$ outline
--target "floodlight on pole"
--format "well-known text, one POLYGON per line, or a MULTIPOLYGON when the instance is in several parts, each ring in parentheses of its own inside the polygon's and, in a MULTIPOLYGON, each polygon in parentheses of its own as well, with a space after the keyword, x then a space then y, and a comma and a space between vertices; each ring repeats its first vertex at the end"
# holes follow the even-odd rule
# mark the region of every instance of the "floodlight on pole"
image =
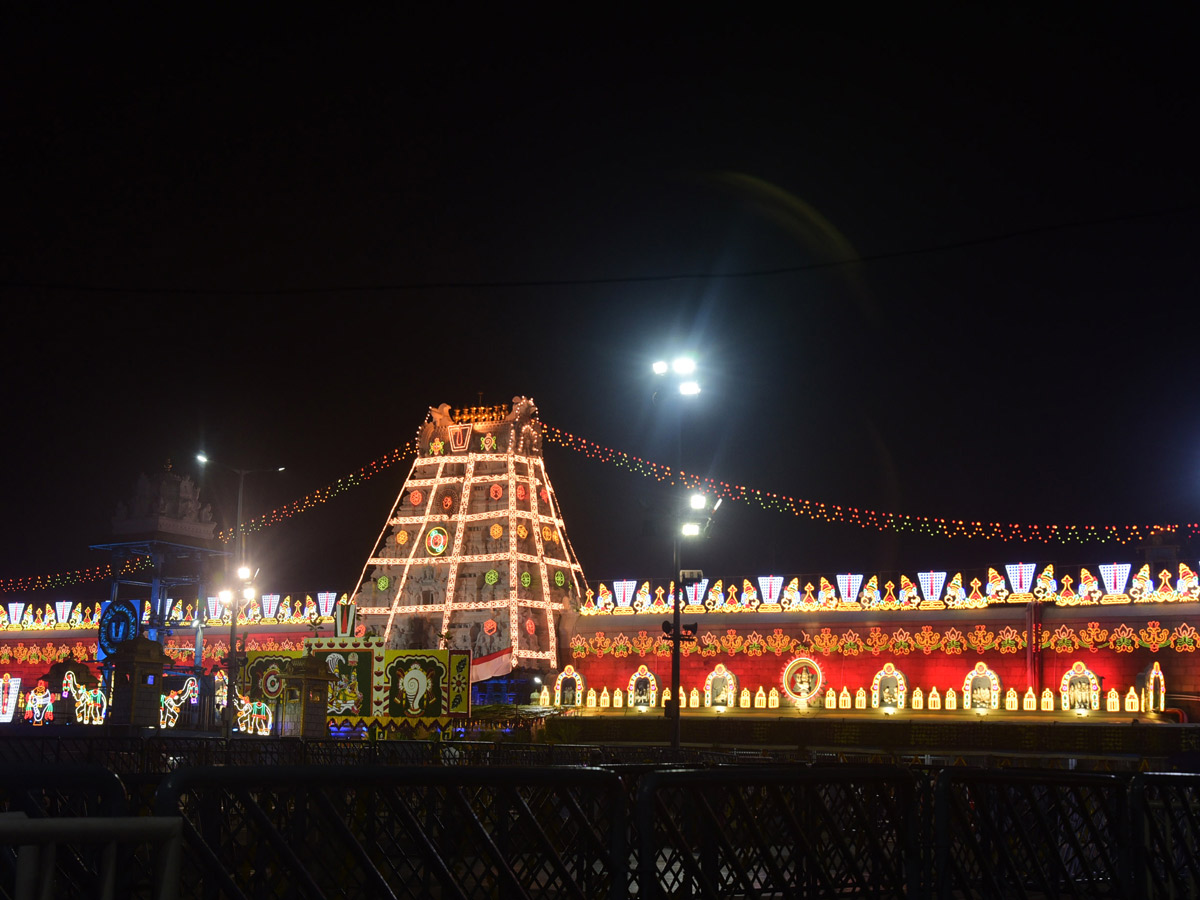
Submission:
MULTIPOLYGON (((284 466, 258 469, 245 469, 228 466, 216 462, 203 453, 198 453, 195 458, 202 466, 212 464, 218 465, 238 475, 238 488, 235 535, 238 539, 236 579, 242 584, 241 603, 247 604, 258 596, 253 582, 258 572, 247 562, 246 537, 243 519, 245 479, 247 475, 261 473, 286 471, 284 466)), ((230 615, 230 626, 227 683, 227 697, 224 720, 224 732, 226 739, 232 737, 236 706, 239 700, 238 685, 239 661, 237 643, 238 602, 233 590, 222 590, 219 595, 222 602, 228 607, 230 615)))
POLYGON ((268 472, 285 472, 285 466, 257 469, 241 469, 215 462, 202 452, 196 455, 196 459, 201 465, 216 464, 239 476, 235 535, 239 540, 239 549, 238 558, 239 566, 246 567, 246 548, 245 531, 243 525, 243 507, 245 479, 247 475, 268 472))
POLYGON ((705 495, 701 493, 695 493, 690 498, 690 507, 694 510, 699 510, 704 509, 707 503, 707 499, 705 495))
MULTIPOLYGON (((681 626, 680 621, 681 609, 684 604, 681 563, 681 538, 701 535, 701 526, 693 522, 677 523, 683 527, 673 529, 673 564, 671 578, 674 587, 673 604, 671 670, 671 700, 664 711, 671 720, 671 743, 674 754, 679 756, 681 740, 681 708, 680 703, 681 683, 681 626)), ((699 382, 688 376, 693 376, 697 367, 694 357, 684 355, 675 357, 670 364, 661 360, 653 363, 652 370, 656 376, 667 376, 668 372, 673 373, 676 388, 681 396, 694 396, 700 392, 699 382)), ((681 403, 676 410, 677 437, 676 456, 676 469, 682 469, 682 451, 683 407, 681 403)), ((694 497, 690 502, 693 509, 703 509, 706 504, 702 498, 698 507, 694 497)))

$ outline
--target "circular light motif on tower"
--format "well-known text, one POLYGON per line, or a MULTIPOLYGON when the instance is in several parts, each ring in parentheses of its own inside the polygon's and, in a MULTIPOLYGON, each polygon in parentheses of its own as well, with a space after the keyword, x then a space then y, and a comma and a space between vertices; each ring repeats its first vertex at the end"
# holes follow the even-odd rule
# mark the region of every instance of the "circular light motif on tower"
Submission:
POLYGON ((498 625, 494 619, 488 618, 483 624, 483 631, 490 636, 495 634, 498 629, 498 625))
POLYGON ((554 577, 555 584, 559 587, 563 587, 566 583, 566 579, 565 574, 561 571, 556 571, 554 577))
POLYGON ((536 624, 532 617, 525 619, 524 626, 527 634, 534 635, 536 630, 536 624))
POLYGON ((548 526, 543 526, 542 531, 542 536, 544 541, 551 541, 553 537, 553 533, 552 529, 548 526))
POLYGON ((423 493, 419 490, 413 490, 410 494, 409 498, 411 505, 415 507, 420 505, 423 501, 423 493))
POLYGON ((518 484, 516 490, 516 495, 518 500, 522 501, 526 500, 527 496, 527 490, 525 484, 518 484))
POLYGON ((453 508, 454 502, 454 498, 449 494, 447 494, 442 497, 441 504, 444 511, 449 512, 453 508))
POLYGON ((523 523, 518 525, 517 533, 519 538, 524 541, 528 536, 529 532, 526 526, 523 523))
POLYGON ((398 545, 404 545, 408 542, 409 538, 409 534, 406 530, 402 530, 396 534, 396 541, 398 545))
POLYGON ((436 556, 440 555, 445 551, 448 541, 448 536, 446 530, 439 526, 430 529, 426 539, 426 547, 428 552, 432 555, 436 556))
POLYGON ((497 540, 501 538, 503 534, 503 527, 498 523, 492 525, 489 530, 489 534, 492 539, 497 540))
POLYGON ((376 580, 376 586, 378 591, 382 592, 387 590, 390 583, 390 578, 386 575, 381 575, 376 580))
POLYGON ((495 569, 490 569, 485 574, 484 579, 486 584, 490 585, 494 585, 498 583, 499 575, 498 571, 495 569))
POLYGON ((520 582, 523 587, 528 588, 530 587, 532 580, 531 574, 527 571, 525 571, 520 574, 520 582))
POLYGON ((782 681, 785 693, 798 703, 802 701, 809 704, 816 698, 820 691, 823 678, 820 666, 813 659, 800 657, 792 660, 784 670, 782 681))
POLYGON ((261 677, 261 690, 263 695, 268 699, 276 699, 282 694, 283 686, 283 680, 282 673, 278 664, 271 663, 263 673, 261 677))
POLYGON ((540 490, 539 495, 541 499, 544 504, 548 504, 549 500, 548 491, 544 487, 540 490))
POLYGON ((492 500, 497 501, 503 498, 503 487, 498 483, 493 483, 489 489, 489 495, 492 500))

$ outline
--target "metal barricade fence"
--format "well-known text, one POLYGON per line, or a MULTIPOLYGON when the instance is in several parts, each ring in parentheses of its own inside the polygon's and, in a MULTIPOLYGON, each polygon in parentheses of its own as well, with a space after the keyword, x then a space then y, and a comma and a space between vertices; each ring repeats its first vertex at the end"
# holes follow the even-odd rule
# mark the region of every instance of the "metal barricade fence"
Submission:
POLYGON ((116 774, 99 765, 65 765, 44 763, 40 764, 0 766, 0 812, 21 812, 31 818, 78 816, 120 816, 128 813, 126 788, 116 774))
POLYGON ((942 769, 936 776, 934 791, 934 892, 936 897, 1123 897, 1129 894, 1131 868, 1127 793, 1128 779, 1115 775, 1062 771, 958 769, 942 769))
MULTIPOLYGON (((1155 897, 1200 896, 1200 776, 1168 774, 1119 775, 1019 768, 770 765, 768 757, 692 750, 689 765, 607 763, 600 769, 571 765, 579 757, 638 757, 640 749, 526 745, 504 750, 492 742, 290 742, 284 747, 240 740, 233 759, 265 761, 263 765, 182 766, 188 756, 230 757, 223 741, 147 741, 144 771, 119 777, 99 764, 0 765, 0 809, 33 817, 110 817, 172 811, 187 818, 186 896, 241 896, 269 873, 316 867, 347 872, 341 891, 372 890, 402 876, 431 890, 482 896, 489 890, 589 896, 764 896, 770 894, 973 897, 1155 897), (277 766, 298 754, 318 765, 277 766), (339 765, 340 761, 372 759, 391 765, 339 765)), ((129 741, 99 738, 88 753, 74 739, 16 743, 47 748, 46 757, 129 758, 129 741)), ((121 852, 122 883, 147 891, 158 865, 146 846, 121 852)), ((67 852, 56 861, 66 884, 85 881, 95 865, 67 852)), ((11 882, 17 857, 7 854, 0 869, 11 882)))
POLYGON ((638 896, 763 897, 790 896, 916 896, 919 891, 919 850, 914 812, 914 776, 896 766, 749 768, 650 772, 640 779, 634 817, 639 830, 638 896))
POLYGON ((627 885, 626 808, 615 773, 585 768, 443 767, 304 767, 220 767, 176 771, 161 784, 156 801, 157 814, 184 817, 183 897, 274 897, 283 883, 302 896, 625 897, 627 885))
POLYGON ((95 897, 107 900, 147 897, 159 900, 173 900, 178 896, 182 820, 177 817, 118 817, 98 819, 83 817, 30 819, 19 813, 0 813, 0 847, 5 861, 0 874, 0 893, 15 900, 32 900, 54 896, 95 897), (150 879, 136 879, 127 863, 139 848, 150 847, 155 869, 150 879))
POLYGON ((1200 774, 1147 773, 1134 776, 1130 786, 1130 802, 1135 881, 1131 887, 1131 895, 1149 898, 1200 897, 1200 774))

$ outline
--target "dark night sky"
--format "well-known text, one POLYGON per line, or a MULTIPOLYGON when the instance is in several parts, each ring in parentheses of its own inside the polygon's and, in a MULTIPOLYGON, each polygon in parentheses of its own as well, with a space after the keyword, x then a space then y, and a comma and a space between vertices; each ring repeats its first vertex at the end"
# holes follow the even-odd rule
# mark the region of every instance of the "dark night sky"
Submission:
MULTIPOLYGON (((1154 15, 980 7, 943 16, 875 18, 866 6, 840 20, 664 23, 641 18, 445 20, 374 18, 132 20, 8 11, 3 36, 4 231, 0 259, 4 323, 3 579, 96 565, 116 502, 169 457, 185 472, 197 448, 239 467, 287 465, 285 474, 247 479, 249 513, 284 504, 340 478, 411 438, 429 406, 534 397, 546 423, 655 461, 672 462, 671 417, 651 408, 650 361, 680 345, 697 350, 705 390, 685 419, 684 468, 792 496, 919 515, 1041 523, 1187 522, 1200 520, 1200 394, 1196 390, 1197 207, 1193 22, 1162 6, 1154 15)), ((721 576, 979 566, 1033 558, 1067 564, 1138 558, 1133 548, 989 545, 866 532, 727 503, 710 539, 687 559, 721 576)), ((552 446, 546 461, 588 579, 663 577, 670 561, 669 538, 654 526, 669 498, 653 482, 552 446)), ((283 590, 351 589, 407 472, 407 464, 255 539, 268 583, 283 590)), ((231 507, 234 478, 208 475, 206 495, 231 507)))

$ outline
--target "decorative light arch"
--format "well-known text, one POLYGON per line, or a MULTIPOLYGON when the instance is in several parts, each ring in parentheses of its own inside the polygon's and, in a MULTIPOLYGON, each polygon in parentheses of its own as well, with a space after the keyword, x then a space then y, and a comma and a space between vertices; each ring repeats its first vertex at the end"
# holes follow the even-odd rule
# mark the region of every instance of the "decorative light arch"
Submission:
POLYGON ((907 695, 907 682, 902 672, 895 667, 893 663, 889 661, 875 674, 871 688, 871 708, 879 708, 881 704, 880 691, 883 678, 895 678, 897 695, 894 703, 884 703, 885 706, 894 706, 899 709, 904 709, 907 695))
POLYGON ((1001 681, 994 671, 987 666, 984 662, 980 661, 968 672, 964 680, 962 690, 963 709, 979 708, 972 695, 972 684, 977 677, 984 677, 988 679, 990 686, 990 694, 987 705, 988 709, 999 709, 1001 692, 1001 681))
POLYGON ((1165 708, 1165 678, 1159 662, 1155 661, 1146 675, 1144 691, 1141 700, 1141 712, 1163 712, 1165 708))
POLYGON ((575 701, 574 706, 581 706, 586 687, 582 673, 575 670, 569 663, 560 672, 555 681, 554 690, 554 706, 562 706, 562 688, 566 680, 574 679, 576 684, 575 701))
POLYGON ((1089 687, 1089 697, 1085 699, 1088 709, 1095 710, 1100 710, 1100 684, 1097 676, 1080 661, 1076 661, 1061 678, 1059 691, 1062 710, 1078 708, 1072 704, 1070 694, 1070 686, 1072 681, 1082 677, 1087 680, 1089 687))
POLYGON ((721 663, 718 663, 705 679, 704 688, 704 706, 713 706, 712 685, 714 678, 723 676, 727 679, 726 706, 736 706, 738 683, 736 676, 721 663))
POLYGON ((640 664, 630 678, 627 687, 627 693, 630 699, 630 705, 640 705, 635 703, 636 685, 637 681, 644 678, 649 680, 649 706, 656 706, 658 691, 657 679, 654 673, 650 672, 645 664, 640 664))

